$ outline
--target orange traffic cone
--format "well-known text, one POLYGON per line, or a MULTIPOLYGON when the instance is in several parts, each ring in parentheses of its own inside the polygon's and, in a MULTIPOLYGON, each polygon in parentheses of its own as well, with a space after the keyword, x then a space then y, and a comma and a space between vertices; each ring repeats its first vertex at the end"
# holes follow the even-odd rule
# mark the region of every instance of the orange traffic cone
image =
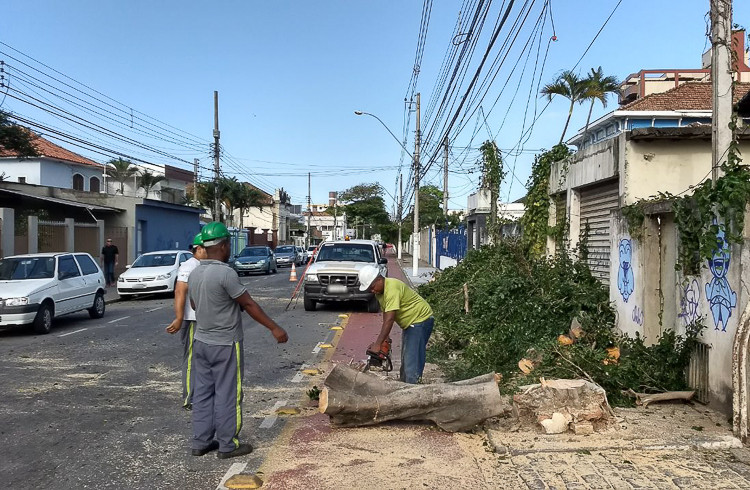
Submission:
POLYGON ((292 263, 291 270, 291 272, 289 280, 291 282, 295 282, 298 280, 296 272, 296 268, 294 263, 292 263))

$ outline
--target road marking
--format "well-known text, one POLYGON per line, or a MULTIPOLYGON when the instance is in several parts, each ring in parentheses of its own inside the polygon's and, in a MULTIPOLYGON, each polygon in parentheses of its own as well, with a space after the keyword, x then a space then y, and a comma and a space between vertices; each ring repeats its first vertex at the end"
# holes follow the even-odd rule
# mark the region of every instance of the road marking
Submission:
POLYGON ((317 354, 319 353, 321 349, 321 345, 325 343, 323 342, 318 342, 316 346, 313 350, 312 352, 313 354, 317 354))
POLYGON ((165 307, 163 306, 161 307, 159 307, 151 309, 145 311, 146 313, 151 312, 162 309, 165 307))
POLYGON ((302 371, 308 367, 308 365, 307 364, 303 364, 300 368, 300 369, 291 380, 292 383, 298 383, 305 379, 305 375, 302 371))
POLYGON ((278 418, 277 414, 275 412, 280 408, 284 406, 288 403, 288 400, 281 400, 276 402, 271 410, 272 415, 266 416, 260 425, 260 429, 269 429, 274 425, 278 418))
POLYGON ((240 474, 246 467, 248 463, 233 463, 230 467, 226 474, 222 478, 219 484, 215 490, 228 490, 225 484, 228 479, 237 474, 240 474))
POLYGON ((89 328, 81 328, 81 329, 70 332, 65 333, 60 335, 57 336, 59 337, 63 337, 77 333, 87 330, 89 328))
POLYGON ((130 316, 128 316, 120 318, 107 322, 109 324, 115 323, 126 319, 130 318, 130 316))

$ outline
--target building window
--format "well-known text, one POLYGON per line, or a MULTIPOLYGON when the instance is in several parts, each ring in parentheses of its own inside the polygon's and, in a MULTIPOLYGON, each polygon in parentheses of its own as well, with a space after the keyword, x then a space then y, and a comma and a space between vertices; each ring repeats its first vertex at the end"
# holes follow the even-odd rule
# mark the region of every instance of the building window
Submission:
POLYGON ((73 177, 73 188, 74 190, 83 191, 84 189, 84 179, 82 175, 78 174, 74 174, 73 177))
POLYGON ((26 183, 26 177, 18 177, 18 182, 24 184, 26 183))
POLYGON ((89 188, 90 192, 100 192, 100 179, 96 177, 91 177, 90 180, 90 184, 89 188))

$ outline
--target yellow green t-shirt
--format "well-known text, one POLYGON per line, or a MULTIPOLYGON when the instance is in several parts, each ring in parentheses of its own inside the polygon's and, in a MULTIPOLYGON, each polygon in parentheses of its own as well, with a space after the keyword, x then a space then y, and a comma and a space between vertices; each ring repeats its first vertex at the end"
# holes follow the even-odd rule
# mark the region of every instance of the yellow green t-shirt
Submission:
POLYGON ((385 278, 384 292, 380 295, 375 295, 380 305, 383 312, 395 311, 395 322, 403 329, 407 328, 413 324, 423 322, 432 316, 433 312, 429 304, 414 291, 404 283, 396 279, 390 278, 385 278))

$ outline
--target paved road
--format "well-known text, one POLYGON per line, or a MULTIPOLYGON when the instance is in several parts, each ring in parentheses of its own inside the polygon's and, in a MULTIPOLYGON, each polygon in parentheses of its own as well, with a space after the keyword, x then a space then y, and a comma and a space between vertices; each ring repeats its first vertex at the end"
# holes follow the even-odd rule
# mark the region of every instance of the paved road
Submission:
POLYGON ((172 318, 172 298, 152 297, 109 304, 105 316, 99 320, 91 320, 86 313, 60 318, 49 336, 37 336, 24 329, 0 331, 0 358, 2 362, 0 409, 0 480, 4 488, 215 488, 233 463, 247 463, 248 468, 257 467, 285 422, 269 417, 284 400, 297 404, 305 395, 308 380, 298 373, 303 364, 316 364, 327 352, 315 346, 334 337, 330 327, 348 306, 318 308, 317 312, 304 312, 301 299, 294 309, 284 310, 295 286, 284 269, 278 275, 242 277, 256 301, 289 332, 290 342, 278 345, 267 330, 245 316, 245 420, 242 435, 257 447, 252 456, 219 462, 212 454, 199 458, 189 455, 190 414, 180 408, 180 341, 163 330, 172 318))

